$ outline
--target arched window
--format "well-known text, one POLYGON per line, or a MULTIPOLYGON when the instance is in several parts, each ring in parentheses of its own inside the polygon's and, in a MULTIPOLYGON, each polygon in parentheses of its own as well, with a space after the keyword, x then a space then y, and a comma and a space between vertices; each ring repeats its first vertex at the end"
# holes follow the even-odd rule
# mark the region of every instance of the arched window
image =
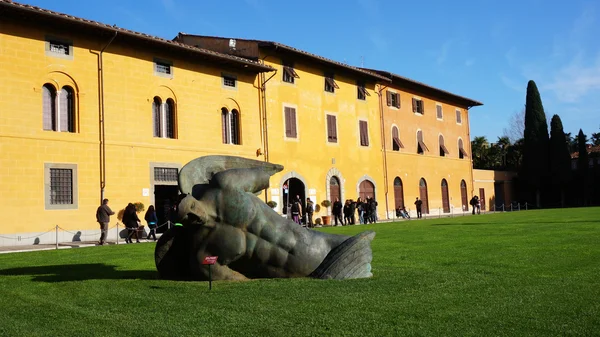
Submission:
POLYGON ((397 176, 394 180, 394 191, 395 207, 396 209, 405 207, 404 200, 403 189, 403 185, 402 180, 398 177, 397 176))
POLYGON ((43 130, 53 131, 57 131, 56 120, 56 90, 54 86, 50 84, 44 84, 42 88, 43 104, 43 130))
POLYGON ((55 87, 51 84, 45 83, 42 88, 43 104, 43 129, 48 131, 71 132, 75 132, 75 121, 76 115, 75 92, 73 88, 69 86, 64 86, 58 93, 55 87))
POLYGON ((443 135, 440 134, 439 137, 439 150, 440 156, 445 156, 449 154, 449 153, 444 143, 444 139, 443 135))
POLYGON ((59 104, 59 131, 64 132, 75 132, 75 105, 74 90, 69 86, 64 86, 61 90, 59 104))
POLYGON ((401 149, 399 148, 404 148, 404 147, 400 140, 399 136, 399 132, 397 126, 393 126, 392 129, 392 150, 394 151, 398 151, 401 149))
POLYGON ((462 139, 459 138, 458 141, 458 146, 459 158, 462 159, 468 157, 467 153, 464 148, 462 139))
POLYGON ((154 137, 165 138, 176 138, 176 105, 173 99, 168 98, 164 103, 160 97, 156 96, 153 101, 152 107, 153 121, 153 133, 154 137))
POLYGON ((230 118, 231 136, 231 143, 234 144, 240 144, 240 131, 239 114, 238 110, 234 109, 232 109, 230 118))
POLYGON ((428 214, 429 213, 428 200, 428 195, 427 184, 424 178, 421 178, 419 182, 419 186, 420 198, 422 202, 422 213, 428 214))
POLYGON ((175 127, 176 123, 175 114, 175 102, 170 98, 166 100, 165 109, 165 120, 166 138, 176 138, 175 132, 176 128, 175 127))
POLYGON ((153 133, 154 137, 161 137, 161 132, 162 128, 161 121, 161 112, 162 102, 160 98, 158 97, 154 97, 153 102, 152 108, 153 116, 153 128, 154 132, 153 133))
POLYGON ((224 106, 221 110, 222 130, 222 140, 224 144, 240 144, 239 120, 240 118, 238 110, 234 109, 230 111, 226 108, 224 106))

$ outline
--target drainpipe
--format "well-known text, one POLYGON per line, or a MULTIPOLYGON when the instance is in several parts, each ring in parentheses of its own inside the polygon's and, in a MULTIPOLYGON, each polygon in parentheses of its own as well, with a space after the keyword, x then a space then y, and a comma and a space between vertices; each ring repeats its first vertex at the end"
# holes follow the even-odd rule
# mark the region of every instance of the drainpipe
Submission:
POLYGON ((116 30, 108 43, 100 50, 98 59, 99 87, 98 95, 99 99, 99 125, 100 159, 99 157, 100 165, 100 204, 104 198, 106 182, 106 162, 105 139, 105 123, 104 121, 105 117, 104 94, 104 83, 103 60, 103 53, 108 46, 110 46, 113 41, 116 37, 118 33, 116 30))
MULTIPOLYGON (((268 78, 266 80, 264 73, 260 73, 259 76, 258 86, 259 92, 260 106, 262 111, 261 134, 262 141, 263 145, 264 158, 265 162, 269 162, 269 153, 267 116, 266 86, 266 83, 271 79, 277 74, 277 70, 268 78)), ((264 196, 266 203, 268 200, 267 189, 265 189, 264 196)), ((264 64, 264 60, 270 55, 267 55, 261 59, 263 66, 264 64)))
POLYGON ((382 91, 388 87, 387 85, 382 87, 380 83, 377 93, 379 97, 379 106, 380 118, 381 132, 383 152, 384 180, 384 189, 386 209, 386 219, 389 219, 388 189, 387 155, 386 144, 385 131, 384 116, 384 112, 382 96, 382 91))
MULTIPOLYGON (((472 107, 467 106, 467 112, 466 116, 467 122, 467 134, 469 147, 469 151, 470 155, 469 156, 470 163, 471 183, 472 183, 471 190, 471 196, 472 198, 475 194, 474 195, 475 188, 474 184, 475 185, 473 169, 473 163, 472 152, 470 136, 470 126, 469 109, 472 107)), ((465 145, 463 142, 463 146, 465 145)))

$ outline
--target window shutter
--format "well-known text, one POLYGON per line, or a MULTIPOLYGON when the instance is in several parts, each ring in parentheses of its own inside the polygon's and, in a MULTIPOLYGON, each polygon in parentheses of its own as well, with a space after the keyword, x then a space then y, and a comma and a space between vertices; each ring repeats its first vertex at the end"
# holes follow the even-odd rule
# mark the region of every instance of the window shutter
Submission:
POLYGON ((337 133, 336 116, 333 116, 332 114, 331 118, 332 124, 331 122, 332 136, 332 140, 335 142, 337 142, 337 133))
POLYGON ((392 104, 391 92, 390 91, 386 91, 387 106, 391 106, 392 104))
POLYGON ((456 110, 456 121, 457 123, 461 123, 461 112, 460 110, 456 110))
POLYGON ((59 99, 59 129, 58 131, 62 132, 64 131, 68 131, 68 93, 66 89, 62 88, 60 92, 59 99))
POLYGON ((42 86, 43 104, 43 130, 54 130, 55 110, 55 93, 53 89, 47 85, 42 86))
POLYGON ((231 134, 232 144, 241 144, 240 139, 240 130, 239 126, 240 120, 239 114, 237 110, 233 109, 231 112, 230 120, 231 130, 231 134))
POLYGON ((291 121, 290 108, 286 107, 284 109, 285 127, 286 138, 287 137, 292 137, 291 121))
POLYGON ((359 122, 360 136, 360 142, 362 146, 367 146, 369 145, 368 136, 367 122, 365 121, 361 121, 359 122))
POLYGON ((153 136, 156 137, 160 137, 160 108, 161 104, 159 99, 155 97, 153 104, 153 136))
POLYGON ((333 141, 333 137, 332 122, 332 117, 331 115, 327 115, 327 133, 328 141, 333 141))
POLYGON ((168 99, 165 105, 165 115, 166 133, 166 137, 169 138, 175 138, 175 105, 173 100, 172 99, 168 99))
POLYGON ((228 118, 228 111, 224 108, 223 107, 221 111, 222 127, 222 141, 225 145, 229 143, 228 124, 229 119, 228 118))
POLYGON ((417 112, 418 110, 417 103, 417 99, 413 98, 412 98, 412 108, 413 112, 417 112))
POLYGON ((291 124, 292 136, 293 138, 297 138, 297 134, 296 119, 296 110, 292 108, 290 108, 290 112, 291 120, 290 118, 291 124))

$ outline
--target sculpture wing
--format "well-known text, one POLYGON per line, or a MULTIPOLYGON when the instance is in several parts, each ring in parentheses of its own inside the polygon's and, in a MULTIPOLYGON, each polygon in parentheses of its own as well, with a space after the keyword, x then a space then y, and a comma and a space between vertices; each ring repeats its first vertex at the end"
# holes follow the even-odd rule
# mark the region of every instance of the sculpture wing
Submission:
POLYGON ((215 155, 198 157, 191 161, 184 166, 179 173, 178 182, 180 191, 185 194, 193 194, 192 192, 198 189, 198 186, 207 186, 215 174, 230 169, 244 169, 246 168, 259 169, 270 176, 283 170, 283 166, 262 161, 233 156, 215 155))
POLYGON ((372 276, 371 270, 372 254, 370 243, 375 236, 375 231, 365 231, 354 236, 341 243, 340 245, 331 250, 316 270, 311 273, 311 277, 322 279, 344 279, 367 278, 372 276))

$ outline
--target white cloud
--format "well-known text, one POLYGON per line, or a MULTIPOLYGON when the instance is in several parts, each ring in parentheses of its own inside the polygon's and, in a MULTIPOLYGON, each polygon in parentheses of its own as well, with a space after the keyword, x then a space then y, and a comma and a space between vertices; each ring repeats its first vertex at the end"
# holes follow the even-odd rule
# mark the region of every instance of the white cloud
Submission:
POLYGON ((436 59, 436 63, 439 65, 443 64, 446 60, 452 46, 454 42, 451 38, 450 40, 447 40, 443 43, 436 59))
POLYGON ((516 81, 509 78, 503 74, 499 74, 499 76, 504 85, 513 90, 519 92, 523 93, 526 87, 526 83, 521 84, 516 81))

